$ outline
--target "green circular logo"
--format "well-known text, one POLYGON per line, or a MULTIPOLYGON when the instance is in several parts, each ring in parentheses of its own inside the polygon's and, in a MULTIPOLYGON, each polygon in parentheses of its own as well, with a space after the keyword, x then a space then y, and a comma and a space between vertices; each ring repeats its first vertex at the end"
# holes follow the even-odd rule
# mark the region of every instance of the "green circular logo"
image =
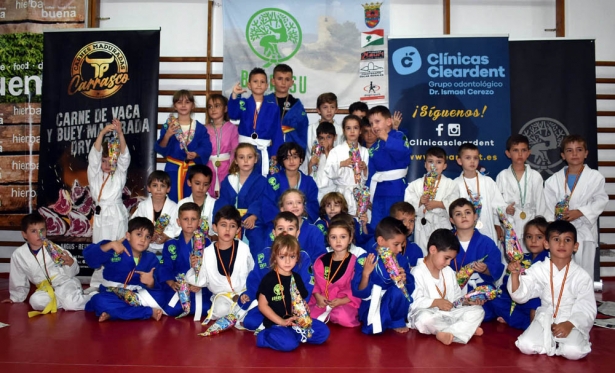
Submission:
POLYGON ((302 34, 301 28, 297 20, 289 13, 277 8, 266 8, 260 10, 253 14, 247 24, 246 31, 246 39, 251 49, 258 57, 267 62, 264 67, 283 62, 288 60, 296 54, 301 46, 302 34))

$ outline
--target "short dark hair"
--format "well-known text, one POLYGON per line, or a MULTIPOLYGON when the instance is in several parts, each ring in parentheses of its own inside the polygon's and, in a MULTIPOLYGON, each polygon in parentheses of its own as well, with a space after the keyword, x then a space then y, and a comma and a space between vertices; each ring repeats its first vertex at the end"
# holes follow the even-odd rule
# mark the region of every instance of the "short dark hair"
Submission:
POLYGON ((221 219, 225 219, 234 221, 239 228, 241 225, 241 216, 238 210, 232 205, 225 205, 218 210, 215 215, 213 223, 217 225, 221 219))
POLYGON ((136 217, 131 219, 128 222, 128 233, 130 233, 136 230, 146 230, 150 235, 150 236, 154 234, 154 223, 147 218, 143 217, 136 217))
POLYGON ((356 111, 361 111, 367 113, 369 110, 369 108, 367 104, 363 102, 359 101, 355 102, 350 105, 348 110, 350 114, 351 114, 356 111))
POLYGON ((587 151, 587 145, 586 141, 583 137, 579 135, 572 134, 563 138, 560 147, 561 154, 565 152, 565 148, 569 143, 576 142, 583 144, 583 146, 587 151))
POLYGON ((513 146, 520 144, 526 144, 529 150, 530 145, 529 144, 529 139, 525 136, 521 134, 513 134, 507 139, 506 146, 506 150, 510 151, 513 146))
POLYGON ((287 159, 289 154, 294 150, 299 157, 302 164, 305 159, 306 154, 306 150, 297 143, 295 142, 286 142, 281 144, 277 152, 277 163, 283 166, 283 161, 287 159))
POLYGON ((334 93, 328 92, 327 93, 323 93, 318 96, 316 106, 318 110, 324 103, 334 104, 337 106, 337 97, 334 93))
POLYGON ((316 131, 318 136, 322 134, 329 134, 335 136, 337 135, 335 128, 335 127, 332 123, 328 122, 321 122, 318 126, 316 131))
POLYGON ((557 220, 552 222, 547 226, 546 235, 546 239, 549 240, 552 233, 556 233, 556 234, 560 235, 564 233, 573 233, 574 243, 577 243, 577 231, 574 225, 568 221, 562 220, 557 220))
POLYGON ((257 67, 256 67, 252 69, 249 74, 248 81, 250 81, 253 76, 261 74, 265 76, 265 79, 267 79, 267 74, 265 70, 261 68, 257 67))
POLYGON ((368 118, 372 116, 372 115, 379 114, 384 118, 391 118, 391 113, 389 109, 385 106, 381 105, 379 105, 370 109, 367 115, 368 118))
POLYGON ((466 150, 479 151, 479 148, 477 146, 470 142, 465 142, 467 143, 463 143, 458 149, 458 156, 461 157, 462 153, 466 150))
POLYGON ((148 177, 147 180, 147 186, 150 186, 154 181, 158 181, 164 184, 168 187, 172 186, 171 185, 171 180, 169 174, 164 171, 158 170, 154 170, 156 171, 151 172, 148 177))
POLYGON ((404 213, 412 214, 416 214, 416 211, 413 205, 408 202, 402 201, 400 201, 395 203, 390 207, 389 211, 389 215, 393 217, 399 212, 404 213))
POLYGON ((296 215, 295 216, 292 212, 286 211, 277 214, 274 219, 273 222, 274 229, 277 224, 280 220, 284 220, 295 224, 298 230, 299 228, 299 220, 296 215))
POLYGON ((451 203, 449 207, 449 217, 453 219, 453 213, 455 208, 466 206, 470 206, 473 212, 476 213, 474 204, 472 202, 465 198, 458 198, 451 203))
POLYGON ((425 159, 427 159, 427 157, 432 156, 440 159, 444 159, 446 162, 447 156, 445 149, 444 149, 440 147, 431 147, 426 151, 425 155, 425 159))
POLYGON ((191 181, 195 174, 201 174, 209 178, 210 182, 212 180, 213 174, 211 169, 206 165, 198 164, 194 164, 196 165, 191 166, 188 171, 188 180, 191 181))
POLYGON ((432 246, 436 247, 437 251, 446 251, 450 250, 458 252, 460 251, 460 243, 456 236, 450 229, 441 228, 435 230, 431 235, 428 241, 427 245, 427 249, 432 246))
POLYGON ((361 119, 360 124, 361 128, 368 127, 366 128, 371 128, 371 124, 366 116, 361 119))
POLYGON ((32 225, 41 223, 45 224, 46 222, 45 218, 39 213, 38 212, 34 212, 32 213, 24 216, 21 220, 21 228, 22 232, 26 233, 28 228, 32 225))
POLYGON ((384 218, 380 221, 376 227, 375 232, 375 238, 382 237, 386 240, 393 238, 396 235, 403 235, 405 238, 408 234, 408 229, 401 221, 389 216, 384 218))
POLYGON ((273 70, 273 76, 275 76, 275 74, 279 72, 282 73, 291 73, 292 75, 293 71, 292 69, 289 65, 285 64, 279 64, 275 66, 273 70))
POLYGON ((178 210, 178 217, 180 216, 182 212, 189 211, 193 211, 197 212, 197 214, 200 218, 201 212, 201 207, 199 207, 197 203, 191 202, 186 202, 181 205, 178 210))

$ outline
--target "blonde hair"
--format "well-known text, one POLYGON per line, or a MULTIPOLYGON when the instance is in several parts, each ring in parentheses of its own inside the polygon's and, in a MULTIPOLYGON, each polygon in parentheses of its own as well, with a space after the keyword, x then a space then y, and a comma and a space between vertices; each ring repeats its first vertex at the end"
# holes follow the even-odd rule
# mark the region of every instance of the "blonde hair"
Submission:
POLYGON ((253 152, 255 156, 256 160, 257 163, 258 161, 258 152, 257 152, 255 147, 252 145, 248 143, 240 143, 235 150, 234 155, 234 159, 230 167, 229 168, 229 174, 238 174, 239 172, 239 167, 236 160, 238 155, 238 151, 242 149, 251 149, 253 152))
POLYGON ((301 248, 296 238, 290 235, 280 235, 275 238, 271 248, 270 266, 273 270, 277 269, 276 259, 285 249, 289 255, 295 254, 297 257, 297 264, 299 261, 301 248))
POLYGON ((286 197, 291 194, 294 193, 298 194, 301 197, 303 206, 304 206, 303 216, 307 216, 305 208, 306 203, 306 199, 305 195, 301 190, 297 189, 290 188, 283 192, 278 201, 278 207, 280 210, 283 206, 283 203, 286 197))

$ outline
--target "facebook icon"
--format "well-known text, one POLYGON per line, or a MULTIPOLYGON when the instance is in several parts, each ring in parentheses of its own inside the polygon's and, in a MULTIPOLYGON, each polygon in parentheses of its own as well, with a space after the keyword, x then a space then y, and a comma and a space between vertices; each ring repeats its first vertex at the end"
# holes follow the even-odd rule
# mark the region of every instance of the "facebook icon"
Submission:
POLYGON ((444 128, 443 123, 440 123, 436 128, 436 130, 438 134, 439 138, 441 136, 444 128))

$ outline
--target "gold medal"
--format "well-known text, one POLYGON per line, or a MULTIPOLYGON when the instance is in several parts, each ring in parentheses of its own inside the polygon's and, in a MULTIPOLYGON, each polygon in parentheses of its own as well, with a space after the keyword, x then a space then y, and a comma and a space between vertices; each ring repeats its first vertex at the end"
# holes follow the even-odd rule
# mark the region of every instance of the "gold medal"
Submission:
POLYGON ((214 164, 216 167, 220 167, 221 163, 219 160, 216 160, 214 164))
POLYGON ((479 230, 483 228, 483 224, 482 221, 477 221, 476 225, 475 225, 478 230, 479 228, 479 230))
POLYGON ((524 220, 525 220, 527 216, 525 212, 523 211, 521 211, 520 216, 521 219, 524 220))

